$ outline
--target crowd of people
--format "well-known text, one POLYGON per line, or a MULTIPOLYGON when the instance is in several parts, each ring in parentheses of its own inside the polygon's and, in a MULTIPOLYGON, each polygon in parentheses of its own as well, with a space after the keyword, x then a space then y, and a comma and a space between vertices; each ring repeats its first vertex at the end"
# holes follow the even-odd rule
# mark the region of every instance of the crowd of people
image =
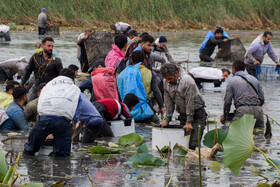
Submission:
MULTIPOLYGON (((77 42, 81 71, 90 74, 89 78, 78 86, 74 83, 78 73, 79 67, 73 64, 65 68, 60 58, 53 53, 54 41, 51 37, 43 38, 40 47, 31 57, 27 64, 15 63, 19 67, 9 74, 6 73, 9 67, 0 64, 0 79, 6 81, 6 91, 0 93, 0 130, 30 130, 28 140, 24 146, 24 154, 33 155, 37 152, 47 139, 54 139, 54 156, 70 156, 71 142, 71 135, 79 127, 84 128, 83 135, 80 141, 84 143, 93 143, 98 136, 109 137, 114 136, 108 122, 114 120, 122 120, 133 117, 136 122, 149 123, 157 123, 163 128, 169 125, 175 110, 179 113, 178 119, 183 127, 186 135, 190 134, 189 149, 195 149, 198 144, 198 124, 204 131, 207 114, 205 108, 205 102, 200 92, 201 82, 212 82, 218 86, 232 73, 227 69, 222 69, 203 67, 194 68, 187 72, 172 57, 167 46, 167 39, 164 35, 156 39, 146 32, 140 34, 128 24, 119 22, 115 25, 111 25, 111 29, 117 32, 112 49, 103 61, 92 62, 90 67, 88 61, 84 43, 92 35, 92 29, 87 29, 78 37, 77 42), (90 100, 83 93, 87 88, 91 94, 90 100), (21 78, 20 82, 12 80, 15 73, 21 78), (166 113, 166 119, 161 123, 158 114, 162 118, 166 113), (160 70, 156 69, 156 62, 161 63, 160 70), (164 53, 167 60, 160 54, 164 53)), ((265 32, 260 39, 253 42, 249 49, 244 62, 239 60, 232 63, 232 72, 233 76, 228 82, 224 101, 224 114, 221 118, 221 122, 236 120, 246 114, 252 114, 257 120, 255 127, 263 128, 264 124, 262 112, 262 106, 264 102, 264 95, 259 82, 255 77, 255 73, 251 67, 260 65, 266 52, 279 66, 279 63, 270 43, 272 32, 265 32), (234 114, 229 113, 233 99, 235 108, 234 114), (249 74, 245 73, 246 68, 249 74)), ((216 45, 230 41, 228 35, 219 26, 214 33, 207 34, 200 50, 200 59, 206 61, 214 61, 211 57, 216 45)), ((38 18, 43 19, 46 10, 44 9, 38 18)), ((39 25, 39 34, 44 33, 44 28, 39 25)), ((21 62, 22 58, 15 61, 21 62)))

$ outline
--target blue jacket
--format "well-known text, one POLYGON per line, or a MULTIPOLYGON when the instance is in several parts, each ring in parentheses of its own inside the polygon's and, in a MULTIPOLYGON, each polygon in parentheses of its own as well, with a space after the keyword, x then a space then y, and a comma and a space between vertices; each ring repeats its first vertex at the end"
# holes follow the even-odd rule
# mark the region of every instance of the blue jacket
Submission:
MULTIPOLYGON (((83 93, 81 93, 79 99, 77 108, 75 114, 73 118, 73 120, 76 124, 79 120, 81 121, 83 125, 88 126, 88 125, 91 126, 100 124, 103 122, 103 118, 102 117, 94 106, 89 100, 83 93)), ((40 116, 40 120, 45 120, 52 119, 63 118, 65 117, 53 116, 40 116)))
POLYGON ((30 129, 30 127, 27 122, 26 120, 24 111, 20 105, 18 105, 15 101, 10 104, 11 105, 7 108, 6 112, 9 117, 9 119, 4 122, 0 127, 0 130, 26 130, 30 129))

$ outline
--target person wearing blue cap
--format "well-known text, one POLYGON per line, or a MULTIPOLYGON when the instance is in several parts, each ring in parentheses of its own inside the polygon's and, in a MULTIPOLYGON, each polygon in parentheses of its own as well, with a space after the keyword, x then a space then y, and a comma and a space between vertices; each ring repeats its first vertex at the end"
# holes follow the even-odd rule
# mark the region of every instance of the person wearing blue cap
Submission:
POLYGON ((46 29, 48 25, 46 13, 47 9, 46 8, 42 8, 42 12, 38 15, 38 29, 39 35, 44 35, 46 33, 46 29))
POLYGON ((176 63, 176 62, 172 57, 168 49, 166 43, 167 45, 167 38, 164 36, 160 36, 160 38, 158 38, 155 42, 154 47, 154 51, 155 51, 159 52, 160 56, 162 53, 165 53, 165 55, 167 59, 170 63, 176 63))

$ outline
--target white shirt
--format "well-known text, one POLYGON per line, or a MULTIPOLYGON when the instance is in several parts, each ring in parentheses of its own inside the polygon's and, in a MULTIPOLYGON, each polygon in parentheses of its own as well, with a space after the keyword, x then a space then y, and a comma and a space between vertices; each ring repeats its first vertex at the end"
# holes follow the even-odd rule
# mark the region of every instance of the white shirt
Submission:
POLYGON ((132 26, 128 24, 123 22, 117 22, 115 25, 117 31, 125 32, 129 26, 132 26))

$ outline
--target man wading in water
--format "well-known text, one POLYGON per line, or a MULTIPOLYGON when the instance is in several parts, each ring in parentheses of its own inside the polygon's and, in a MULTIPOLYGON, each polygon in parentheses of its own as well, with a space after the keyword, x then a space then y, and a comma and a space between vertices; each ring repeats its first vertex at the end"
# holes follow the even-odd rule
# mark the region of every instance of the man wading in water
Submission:
POLYGON ((179 114, 180 125, 182 125, 185 130, 187 134, 190 134, 189 144, 189 148, 194 150, 198 145, 198 135, 199 125, 201 125, 201 138, 206 124, 206 120, 205 103, 197 87, 195 82, 190 75, 184 74, 180 70, 175 64, 168 63, 163 65, 160 70, 161 73, 164 78, 164 101, 166 108, 166 120, 160 124, 163 128, 164 127, 168 126, 170 121, 172 120, 172 116, 176 105, 176 109, 180 115, 179 114))
POLYGON ((61 69, 63 68, 62 63, 60 58, 54 56, 53 53, 54 42, 53 38, 49 37, 47 37, 42 40, 42 44, 41 46, 43 50, 42 52, 33 54, 33 56, 31 57, 27 67, 26 67, 24 75, 22 78, 21 82, 21 86, 25 86, 23 85, 28 81, 30 76, 33 71, 34 73, 35 79, 35 83, 32 87, 30 91, 31 93, 28 98, 28 102, 38 97, 37 96, 38 85, 42 83, 47 83, 54 78, 58 76, 61 69))

